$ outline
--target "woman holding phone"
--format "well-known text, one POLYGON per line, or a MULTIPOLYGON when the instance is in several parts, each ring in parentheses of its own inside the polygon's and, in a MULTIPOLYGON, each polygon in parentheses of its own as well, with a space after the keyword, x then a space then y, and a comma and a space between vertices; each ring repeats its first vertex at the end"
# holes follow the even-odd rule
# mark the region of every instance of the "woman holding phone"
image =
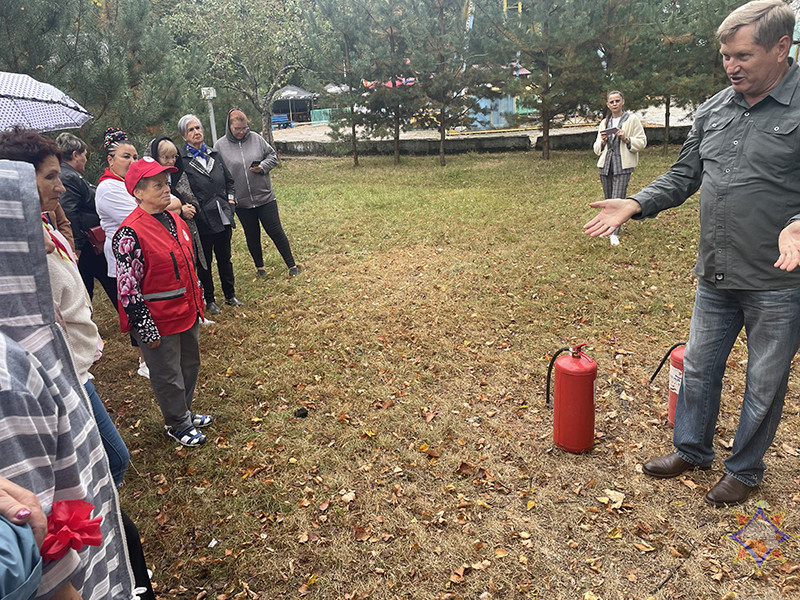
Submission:
MULTIPOLYGON (((607 108, 604 118, 600 123, 596 140, 593 147, 595 154, 599 155, 598 166, 605 199, 627 197, 627 189, 633 170, 638 164, 638 153, 646 147, 648 141, 638 116, 624 110, 625 99, 620 91, 611 91, 607 96, 607 108)), ((619 245, 619 227, 609 237, 611 245, 619 245)))
POLYGON ((290 277, 296 276, 299 271, 292 253, 288 239, 282 227, 278 211, 276 197, 271 184, 270 171, 278 165, 278 158, 274 149, 257 133, 250 131, 247 116, 240 109, 233 109, 229 112, 226 127, 226 135, 218 140, 214 148, 221 154, 235 181, 236 212, 244 231, 248 249, 254 262, 257 278, 266 278, 261 241, 261 230, 262 226, 277 248, 287 268, 290 277))

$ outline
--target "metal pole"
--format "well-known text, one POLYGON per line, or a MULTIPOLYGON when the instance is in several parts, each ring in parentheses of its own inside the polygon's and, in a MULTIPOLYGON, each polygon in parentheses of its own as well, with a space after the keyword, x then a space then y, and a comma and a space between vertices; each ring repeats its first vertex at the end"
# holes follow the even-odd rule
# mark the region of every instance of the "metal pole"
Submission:
POLYGON ((215 121, 215 115, 213 105, 213 101, 210 99, 208 99, 208 105, 212 137, 213 145, 215 145, 217 141, 217 133, 215 121))
POLYGON ((217 140, 217 136, 214 111, 212 100, 216 97, 216 90, 212 87, 203 87, 201 90, 201 97, 208 102, 209 115, 212 135, 213 144, 216 144, 217 140))

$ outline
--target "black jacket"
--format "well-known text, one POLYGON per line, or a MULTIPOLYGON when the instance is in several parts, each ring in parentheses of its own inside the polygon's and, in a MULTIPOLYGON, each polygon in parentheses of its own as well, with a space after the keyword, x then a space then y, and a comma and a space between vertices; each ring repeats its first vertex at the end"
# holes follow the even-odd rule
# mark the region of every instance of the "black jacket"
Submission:
POLYGON ((210 235, 222 232, 224 228, 218 207, 220 207, 229 220, 232 227, 235 227, 234 218, 234 205, 227 200, 234 200, 234 180, 224 163, 219 153, 211 148, 207 149, 211 170, 206 170, 198 160, 193 158, 184 145, 180 150, 182 165, 192 191, 200 207, 194 218, 200 235, 210 235))
POLYGON ((73 232, 75 247, 76 251, 82 251, 88 242, 84 232, 93 227, 101 224, 95 208, 95 187, 86 182, 83 178, 69 163, 61 162, 61 180, 66 190, 60 197, 59 201, 65 213, 71 224, 73 232))

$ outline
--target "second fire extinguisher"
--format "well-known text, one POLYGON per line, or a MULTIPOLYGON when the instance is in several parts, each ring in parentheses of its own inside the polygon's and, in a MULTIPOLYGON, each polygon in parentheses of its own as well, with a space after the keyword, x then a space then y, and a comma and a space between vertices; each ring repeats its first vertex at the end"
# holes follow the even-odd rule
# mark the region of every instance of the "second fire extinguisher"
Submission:
POLYGON ((670 426, 674 427, 676 405, 678 396, 682 383, 684 364, 684 358, 686 342, 680 342, 673 345, 666 353, 650 380, 651 384, 669 357, 670 362, 669 385, 668 408, 668 421, 670 426))
POLYGON ((594 442, 595 406, 595 384, 597 373, 597 363, 580 349, 588 344, 582 344, 572 348, 568 347, 562 348, 553 355, 548 369, 546 404, 549 406, 551 373, 555 367, 554 409, 553 422, 553 440, 557 447, 572 453, 581 453, 591 451, 594 442), (563 351, 570 351, 567 355, 559 357, 563 351))

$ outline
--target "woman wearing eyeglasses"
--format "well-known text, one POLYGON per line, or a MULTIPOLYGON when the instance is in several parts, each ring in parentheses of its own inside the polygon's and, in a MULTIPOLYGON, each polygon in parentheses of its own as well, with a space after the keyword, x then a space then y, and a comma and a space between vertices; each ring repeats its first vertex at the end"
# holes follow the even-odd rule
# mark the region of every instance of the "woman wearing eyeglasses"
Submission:
POLYGON ((248 249, 254 262, 257 279, 266 277, 261 239, 261 226, 275 245, 286 265, 290 277, 296 276, 299 271, 292 253, 289 241, 283 229, 279 216, 276 198, 270 179, 270 171, 278 165, 277 153, 258 133, 250 131, 247 116, 240 109, 233 109, 229 112, 226 127, 226 135, 218 140, 214 147, 221 155, 235 182, 236 212, 244 231, 248 249))
MULTIPOLYGON (((625 99, 620 91, 611 91, 607 97, 607 108, 605 116, 600 123, 596 140, 594 144, 594 152, 600 157, 597 163, 605 199, 627 197, 627 189, 633 170, 638 164, 638 153, 646 147, 648 141, 638 116, 624 110, 625 99)), ((619 245, 619 227, 609 237, 611 245, 619 245)))

